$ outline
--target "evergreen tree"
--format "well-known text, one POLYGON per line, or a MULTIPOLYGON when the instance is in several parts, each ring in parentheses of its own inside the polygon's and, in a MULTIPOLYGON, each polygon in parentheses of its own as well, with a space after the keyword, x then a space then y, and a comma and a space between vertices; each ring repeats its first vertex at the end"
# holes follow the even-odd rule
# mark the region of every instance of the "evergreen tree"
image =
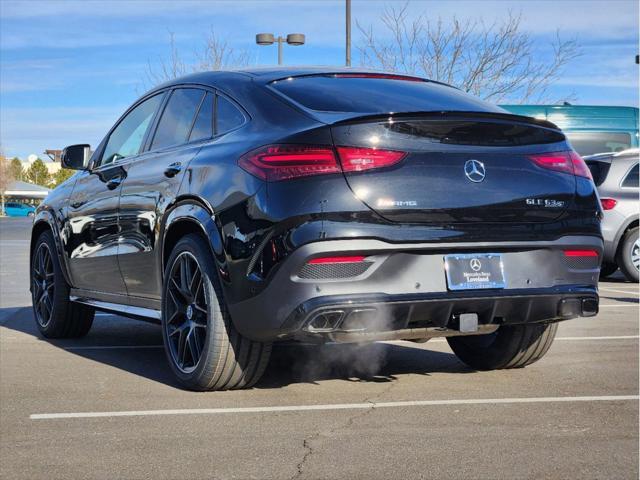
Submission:
POLYGON ((12 176, 13 179, 21 181, 24 177, 24 173, 22 164, 18 157, 14 157, 11 161, 9 166, 12 176))
POLYGON ((51 184, 51 179, 45 164, 40 158, 36 159, 27 171, 25 176, 25 180, 30 183, 47 187, 51 184))
POLYGON ((74 170, 62 168, 57 172, 53 175, 52 184, 54 188, 56 187, 65 181, 72 176, 75 172, 74 170))

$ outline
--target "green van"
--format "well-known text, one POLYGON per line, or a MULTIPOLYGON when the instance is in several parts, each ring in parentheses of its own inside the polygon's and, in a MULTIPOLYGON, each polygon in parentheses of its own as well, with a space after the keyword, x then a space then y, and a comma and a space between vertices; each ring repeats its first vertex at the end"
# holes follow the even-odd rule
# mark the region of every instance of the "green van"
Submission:
POLYGON ((501 107, 512 113, 551 121, 563 130, 573 147, 580 155, 585 156, 597 153, 612 152, 618 152, 639 146, 639 132, 638 128, 639 116, 639 109, 634 107, 608 106, 582 106, 564 104, 566 105, 501 105, 501 107))

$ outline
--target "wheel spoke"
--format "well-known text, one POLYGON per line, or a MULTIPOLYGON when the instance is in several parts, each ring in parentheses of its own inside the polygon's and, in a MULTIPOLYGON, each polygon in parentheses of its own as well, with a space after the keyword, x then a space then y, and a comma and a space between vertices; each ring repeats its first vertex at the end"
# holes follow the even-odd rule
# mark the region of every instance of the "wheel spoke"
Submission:
MULTIPOLYGON (((167 321, 167 325, 174 326, 176 320, 181 318, 183 314, 179 309, 176 309, 169 317, 167 321)), ((180 327, 175 327, 178 328, 180 327)))
POLYGON ((196 299, 198 295, 201 285, 202 281, 201 280, 201 274, 199 270, 196 270, 193 274, 189 286, 189 290, 191 294, 193 299, 196 299))
POLYGON ((189 303, 189 296, 182 288, 175 279, 172 278, 171 281, 173 285, 174 289, 182 299, 183 304, 184 303, 189 303))
POLYGON ((48 321, 49 318, 51 313, 52 307, 50 300, 46 295, 42 300, 41 303, 43 306, 43 310, 44 316, 43 314, 43 319, 48 321))
POLYGON ((179 329, 179 335, 177 343, 177 357, 178 363, 180 367, 184 368, 185 360, 185 355, 186 337, 184 329, 179 329))
POLYGON ((44 275, 46 271, 44 267, 44 248, 45 247, 41 246, 39 251, 38 252, 38 272, 39 270, 41 276, 43 276, 44 275))
POLYGON ((192 275, 190 263, 190 259, 186 255, 182 257, 180 267, 180 285, 183 292, 188 292, 192 279, 192 275))
POLYGON ((195 334, 195 330, 191 330, 188 335, 188 339, 189 347, 191 354, 192 361, 194 366, 197 364, 200 357, 201 352, 199 342, 198 342, 195 334))

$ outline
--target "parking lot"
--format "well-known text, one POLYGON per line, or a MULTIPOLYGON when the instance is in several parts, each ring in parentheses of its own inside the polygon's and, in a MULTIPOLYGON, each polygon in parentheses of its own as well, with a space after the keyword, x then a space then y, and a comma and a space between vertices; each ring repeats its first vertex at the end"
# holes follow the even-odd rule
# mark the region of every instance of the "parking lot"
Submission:
POLYGON ((79 340, 49 341, 38 335, 32 316, 28 288, 28 244, 30 220, 0 218, 0 370, 1 478, 339 478, 638 478, 638 285, 626 283, 619 274, 601 285, 601 312, 597 317, 569 321, 560 325, 557 339, 545 359, 524 369, 490 372, 472 372, 457 360, 443 340, 433 340, 426 343, 392 342, 365 346, 281 349, 276 352, 263 380, 250 391, 195 393, 183 390, 173 380, 161 347, 161 332, 157 326, 99 313, 88 337, 79 340))

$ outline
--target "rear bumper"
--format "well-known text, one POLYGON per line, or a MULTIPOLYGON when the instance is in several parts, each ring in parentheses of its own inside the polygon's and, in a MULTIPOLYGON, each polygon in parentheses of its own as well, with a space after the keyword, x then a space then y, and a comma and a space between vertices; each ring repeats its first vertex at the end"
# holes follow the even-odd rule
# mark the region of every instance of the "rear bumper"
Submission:
POLYGON ((603 247, 602 238, 587 236, 567 236, 550 242, 513 242, 425 244, 392 244, 376 240, 344 240, 317 242, 300 247, 270 274, 267 287, 254 297, 228 306, 235 326, 245 336, 254 340, 269 341, 291 339, 318 341, 356 341, 398 338, 428 338, 430 329, 446 330, 455 335, 459 315, 465 313, 476 314, 480 326, 555 321, 598 314, 597 282, 603 247), (443 265, 443 256, 452 252, 467 253, 500 252, 503 258, 506 288, 449 292, 443 265), (365 272, 357 269, 333 273, 341 278, 302 274, 309 259, 320 256, 357 254, 366 256, 372 262, 365 272), (564 256, 564 249, 596 249, 600 256, 591 263, 571 262, 564 256), (322 325, 322 316, 328 316, 326 329, 322 325))

